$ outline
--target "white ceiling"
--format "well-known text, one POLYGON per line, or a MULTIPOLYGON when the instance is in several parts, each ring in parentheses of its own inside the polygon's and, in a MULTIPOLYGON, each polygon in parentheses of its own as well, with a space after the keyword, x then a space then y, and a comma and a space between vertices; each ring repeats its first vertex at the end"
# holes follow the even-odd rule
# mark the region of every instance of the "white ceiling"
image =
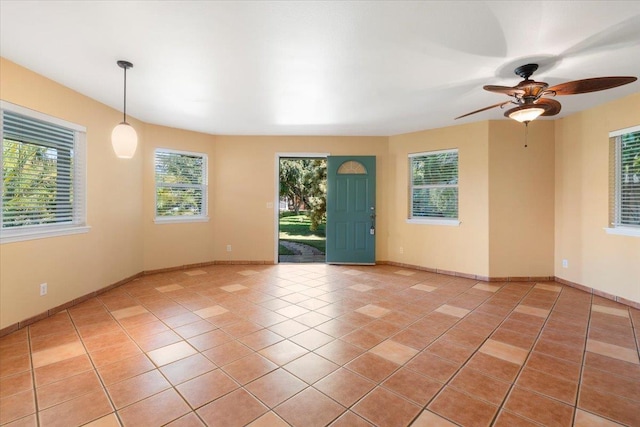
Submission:
MULTIPOLYGON (((533 78, 553 84, 590 77, 626 75, 640 76, 640 1, 455 1, 439 2, 415 1, 297 1, 218 2, 206 1, 0 1, 0 53, 4 57, 121 111, 123 71, 115 63, 120 58, 135 63, 128 73, 128 114, 146 122, 215 134, 306 135, 390 135, 487 119, 505 119, 499 107, 454 122, 453 117, 506 100, 505 96, 483 91, 483 84, 516 85, 521 79, 513 74, 514 67, 534 61, 542 65, 533 78)), ((640 81, 629 85, 598 93, 558 97, 564 108, 559 117, 640 91, 640 81)))

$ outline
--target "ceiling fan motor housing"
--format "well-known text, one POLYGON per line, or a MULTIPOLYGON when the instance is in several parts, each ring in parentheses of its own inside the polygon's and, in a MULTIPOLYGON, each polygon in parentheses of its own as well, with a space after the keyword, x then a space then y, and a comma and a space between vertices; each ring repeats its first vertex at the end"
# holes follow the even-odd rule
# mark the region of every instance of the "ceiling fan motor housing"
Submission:
POLYGON ((517 87, 525 92, 522 94, 515 94, 516 99, 522 104, 529 104, 533 103, 542 95, 543 95, 548 86, 548 84, 544 82, 538 82, 531 80, 526 80, 521 82, 517 87))
POLYGON ((531 75, 538 69, 539 65, 537 64, 527 64, 519 67, 518 67, 514 70, 515 74, 523 78, 523 79, 528 80, 531 75))

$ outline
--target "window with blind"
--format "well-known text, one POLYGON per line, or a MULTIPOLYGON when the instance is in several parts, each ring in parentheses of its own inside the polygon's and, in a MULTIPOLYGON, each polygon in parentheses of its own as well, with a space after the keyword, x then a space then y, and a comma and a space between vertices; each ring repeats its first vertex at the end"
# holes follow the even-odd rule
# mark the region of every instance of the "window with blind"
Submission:
POLYGON ((207 221, 207 158, 206 154, 186 152, 163 149, 156 149, 155 154, 156 211, 156 222, 195 221, 207 221))
POLYGON ((409 222, 426 222, 448 224, 459 224, 458 220, 458 149, 418 153, 409 155, 410 186, 409 191, 410 204, 409 217, 409 222))
POLYGON ((1 154, 2 172, 0 211, 1 222, 0 239, 2 243, 84 232, 88 230, 86 226, 85 191, 86 182, 85 161, 85 128, 74 124, 3 101, 0 106, 1 112, 2 146, 1 154))
POLYGON ((640 125, 632 128, 625 129, 610 133, 610 224, 612 228, 620 230, 628 230, 627 234, 640 235, 640 125))

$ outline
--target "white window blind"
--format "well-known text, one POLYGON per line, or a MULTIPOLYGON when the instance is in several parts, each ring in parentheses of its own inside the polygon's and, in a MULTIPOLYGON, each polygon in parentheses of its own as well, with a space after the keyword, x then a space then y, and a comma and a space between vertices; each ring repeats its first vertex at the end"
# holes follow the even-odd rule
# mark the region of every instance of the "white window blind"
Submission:
POLYGON ((610 222, 613 227, 625 227, 640 228, 640 126, 616 132, 611 138, 610 186, 610 222))
POLYGON ((156 149, 155 154, 156 211, 156 220, 194 219, 205 218, 207 214, 207 158, 206 154, 184 152, 162 149, 156 149))
POLYGON ((410 169, 410 219, 458 219, 458 149, 413 154, 409 155, 410 169))
POLYGON ((1 218, 2 242, 42 237, 53 232, 53 235, 65 234, 55 232, 65 229, 85 226, 85 158, 84 147, 85 133, 83 128, 52 117, 3 102, 2 107, 2 165, 3 177, 2 181, 1 218))

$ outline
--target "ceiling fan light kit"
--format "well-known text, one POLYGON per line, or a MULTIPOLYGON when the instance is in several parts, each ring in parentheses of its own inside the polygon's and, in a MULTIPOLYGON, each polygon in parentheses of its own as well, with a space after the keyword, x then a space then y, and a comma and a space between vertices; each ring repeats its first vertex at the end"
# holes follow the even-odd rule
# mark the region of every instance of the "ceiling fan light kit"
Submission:
POLYGON ((530 79, 531 75, 538 69, 538 64, 526 64, 514 69, 515 74, 525 79, 513 87, 489 85, 483 87, 486 91, 507 95, 513 99, 477 110, 455 118, 461 118, 497 107, 503 108, 510 103, 517 106, 505 112, 505 116, 526 124, 540 116, 555 116, 561 111, 561 104, 550 97, 587 93, 609 89, 635 82, 637 77, 628 76, 591 78, 563 83, 551 87, 545 82, 538 82, 530 79))
POLYGON ((545 109, 537 107, 522 107, 513 109, 506 113, 508 117, 522 123, 527 123, 535 119, 539 116, 545 112, 545 109))
POLYGON ((123 121, 114 128, 111 135, 112 147, 117 157, 126 159, 130 159, 134 156, 137 146, 137 134, 135 130, 126 120, 126 73, 127 69, 132 68, 133 64, 127 61, 120 60, 117 61, 117 65, 124 70, 124 98, 123 121))

